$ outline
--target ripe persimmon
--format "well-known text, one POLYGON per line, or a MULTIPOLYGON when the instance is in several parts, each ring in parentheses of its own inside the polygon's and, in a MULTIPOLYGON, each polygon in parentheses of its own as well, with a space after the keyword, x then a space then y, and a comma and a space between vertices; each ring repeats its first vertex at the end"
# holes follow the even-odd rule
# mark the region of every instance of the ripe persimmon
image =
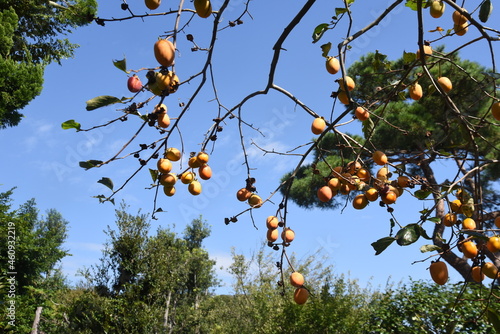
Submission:
POLYGON ((308 290, 302 287, 300 287, 296 289, 294 293, 294 301, 299 305, 305 304, 309 296, 309 294, 308 290))
POLYGON ((355 86, 355 83, 353 79, 349 76, 345 76, 345 80, 344 82, 344 78, 340 78, 338 81, 340 88, 341 91, 343 91, 347 88, 348 91, 350 91, 354 90, 355 86))
POLYGON ((500 229, 500 216, 497 216, 494 221, 495 226, 500 229))
MULTIPOLYGON (((461 25, 465 24, 468 20, 462 13, 457 10, 455 10, 452 15, 452 19, 455 25, 461 25)), ((462 9, 465 13, 465 9, 462 8, 462 9)))
POLYGON ((411 99, 418 101, 419 100, 423 97, 423 93, 422 86, 418 83, 414 83, 416 84, 410 85, 409 90, 409 94, 411 99))
POLYGON ((238 200, 242 202, 248 200, 252 194, 252 192, 245 188, 242 188, 238 190, 236 196, 238 200))
POLYGON ((338 59, 334 57, 328 57, 325 64, 327 72, 331 74, 337 74, 340 68, 340 63, 338 59))
MULTIPOLYGON (((333 192, 339 190, 341 183, 339 179, 335 177, 329 180, 327 184, 333 192)), ((332 195, 333 197, 333 194, 332 195)))
POLYGON ((324 118, 322 117, 318 117, 314 119, 311 125, 311 130, 313 133, 313 134, 317 135, 321 134, 324 130, 326 126, 326 122, 324 118))
POLYGON ((450 208, 452 212, 456 213, 460 213, 462 212, 461 208, 462 204, 460 200, 456 199, 457 200, 453 200, 450 204, 450 208))
POLYGON ((455 34, 458 36, 462 36, 466 34, 468 30, 468 23, 464 23, 463 25, 454 25, 453 29, 454 29, 455 34))
MULTIPOLYGON (((424 55, 425 53, 425 58, 427 59, 429 55, 432 55, 433 53, 432 47, 429 45, 423 45, 424 55)), ((420 48, 419 48, 416 53, 416 57, 419 61, 420 57, 420 48)))
POLYGON ((388 159, 385 153, 381 151, 374 151, 372 155, 373 161, 378 165, 383 165, 387 164, 388 160, 388 159))
POLYGON ((471 259, 476 257, 478 253, 477 245, 472 241, 467 241, 461 244, 461 250, 465 257, 471 259))
POLYGON ((210 0, 194 0, 194 5, 196 12, 201 18, 205 18, 209 17, 212 12, 212 6, 210 0))
POLYGON ((397 199, 397 194, 393 191, 390 190, 383 194, 381 194, 381 198, 382 202, 388 205, 391 204, 395 203, 397 199))
POLYGON ((177 175, 173 173, 167 173, 169 174, 164 174, 160 175, 159 180, 160 184, 164 186, 170 187, 174 186, 177 181, 177 175))
POLYGON ((446 6, 444 2, 440 0, 433 0, 430 7, 430 15, 434 18, 439 18, 443 15, 446 6))
POLYGON ((262 202, 263 202, 260 196, 256 194, 252 194, 248 199, 248 201, 247 201, 250 206, 254 208, 259 208, 262 206, 262 202))
POLYGON ((370 115, 370 114, 366 108, 360 106, 355 109, 355 116, 358 120, 363 121, 369 119, 370 115))
POLYGON ((452 84, 451 80, 447 77, 439 77, 437 81, 437 82, 442 89, 447 93, 449 93, 452 89, 452 84))
POLYGON ((500 251, 500 237, 496 235, 490 237, 487 242, 486 245, 489 251, 493 253, 500 251))
POLYGON ((185 171, 187 172, 182 173, 180 179, 183 184, 187 184, 191 183, 194 179, 195 178, 195 174, 194 173, 190 171, 185 171))
POLYGON ((482 273, 482 268, 479 266, 473 266, 471 270, 471 275, 474 281, 476 282, 480 282, 484 280, 485 276, 483 272, 482 273))
POLYGON ((154 45, 154 55, 157 61, 163 66, 172 66, 174 62, 175 56, 175 46, 170 40, 166 39, 159 39, 154 45))
POLYGON ((164 73, 158 72, 156 74, 156 81, 157 87, 162 91, 167 89, 168 93, 172 93, 176 92, 180 84, 179 78, 178 77, 174 72, 170 71, 166 72, 168 73, 164 73))
POLYGON ((463 229, 474 230, 476 229, 476 222, 471 218, 465 218, 462 223, 462 227, 463 229))
POLYGON ((349 105, 350 103, 350 101, 345 91, 339 91, 337 95, 338 100, 342 103, 346 105, 349 105))
POLYGON ((370 202, 364 193, 363 194, 359 194, 356 196, 354 198, 352 202, 353 207, 358 210, 364 209, 368 204, 370 202))
POLYGON ((290 276, 290 281, 291 285, 298 288, 303 286, 304 282, 305 282, 304 277, 301 273, 297 272, 293 272, 290 276))
POLYGON ((279 221, 277 217, 275 216, 268 216, 266 220, 266 227, 269 229, 277 229, 279 224, 279 221))
POLYGON ((188 161, 188 166, 192 168, 198 168, 202 166, 203 164, 202 162, 198 160, 197 156, 192 156, 188 161))
POLYGON ((266 237, 268 241, 269 242, 273 242, 277 241, 278 237, 279 237, 279 233, 277 229, 268 229, 267 232, 266 237))
POLYGON ((198 173, 199 177, 204 180, 207 180, 211 178, 212 176, 212 171, 210 166, 208 165, 204 165, 200 167, 199 166, 198 173))
POLYGON ((447 213, 447 214, 443 216, 442 221, 443 225, 450 227, 454 226, 457 222, 457 215, 454 213, 447 213))
POLYGON ((494 279, 500 276, 498 268, 491 262, 486 262, 482 267, 482 272, 488 277, 492 279, 494 279))
POLYGON ((448 271, 446 263, 442 261, 435 261, 437 262, 432 262, 429 269, 430 271, 431 278, 432 278, 434 282, 440 285, 444 285, 448 280, 448 271))
POLYGON ((164 185, 163 190, 165 194, 165 195, 170 197, 174 195, 176 191, 176 190, 174 186, 165 186, 164 185))
POLYGON ((364 168, 360 168, 356 173, 356 175, 361 181, 368 182, 370 181, 371 175, 368 169, 364 168))
POLYGON ((196 196, 200 194, 201 194, 202 190, 201 182, 194 180, 188 185, 188 190, 192 195, 196 196))
POLYGON ((373 202, 377 200, 379 196, 378 190, 374 188, 370 188, 366 190, 365 193, 366 198, 370 201, 373 202))
POLYGON ((170 160, 165 158, 160 158, 157 162, 157 168, 160 173, 165 174, 169 173, 172 169, 172 164, 170 160))
POLYGON ((295 237, 295 233, 292 229, 288 228, 286 228, 282 231, 281 236, 282 240, 287 243, 289 243, 293 241, 295 237))
POLYGON ((209 159, 209 154, 208 154, 205 152, 199 152, 197 155, 197 159, 201 164, 205 164, 208 163, 209 159))
POLYGON ((157 9, 159 6, 161 2, 161 0, 145 0, 145 4, 148 9, 153 10, 157 9))
POLYGON ((333 196, 333 192, 331 188, 328 186, 323 186, 318 189, 317 194, 318 199, 322 202, 327 202, 331 200, 333 196))
POLYGON ((182 155, 180 151, 177 148, 171 147, 166 150, 166 157, 172 161, 178 161, 180 160, 182 155))

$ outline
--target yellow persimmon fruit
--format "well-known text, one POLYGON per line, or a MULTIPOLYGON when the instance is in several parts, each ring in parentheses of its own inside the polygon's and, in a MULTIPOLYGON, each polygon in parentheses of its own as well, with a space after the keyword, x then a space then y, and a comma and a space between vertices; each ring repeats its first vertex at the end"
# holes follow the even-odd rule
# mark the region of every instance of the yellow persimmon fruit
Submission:
POLYGON ((192 195, 196 196, 200 194, 201 194, 202 190, 201 182, 194 180, 188 185, 188 190, 192 195))
POLYGON ((268 229, 267 231, 266 238, 268 242, 273 242, 277 241, 278 237, 279 237, 279 233, 277 229, 268 229))
POLYGON ((326 122, 324 118, 322 117, 318 117, 314 119, 311 125, 311 130, 313 134, 318 135, 322 133, 326 127, 326 122))
POLYGON ((174 195, 176 191, 175 187, 173 186, 165 186, 164 185, 163 190, 166 196, 170 197, 174 195))
POLYGON ((358 210, 364 209, 368 204, 370 202, 364 193, 363 194, 359 194, 355 196, 352 202, 353 207, 358 210))
POLYGON ((308 290, 302 287, 300 287, 296 289, 294 293, 294 301, 299 305, 305 304, 308 299, 309 295, 309 294, 308 290))
POLYGON ((269 229, 277 229, 279 224, 278 218, 275 216, 268 216, 266 220, 266 227, 269 229))
POLYGON ((238 190, 236 196, 239 201, 243 202, 248 200, 252 194, 252 192, 245 188, 242 188, 238 190))
POLYGON ((175 57, 175 46, 170 40, 166 39, 160 39, 154 43, 154 55, 156 59, 160 65, 168 67, 173 65, 175 57))
POLYGON ((370 188, 366 190, 365 193, 366 198, 370 201, 373 202, 377 200, 379 196, 379 193, 377 189, 373 188, 370 188))
POLYGON ((430 268, 429 267, 431 277, 434 282, 440 285, 444 285, 448 280, 448 271, 446 263, 442 261, 438 261, 431 263, 430 268))
POLYGON ((156 83, 159 89, 162 91, 166 89, 168 93, 172 93, 176 92, 179 86, 180 82, 178 77, 174 72, 170 71, 166 73, 157 72, 156 75, 156 83))
POLYGON ((430 7, 430 15, 434 18, 440 18, 443 14, 445 10, 446 5, 443 1, 439 0, 433 0, 430 7))
POLYGON ((493 253, 500 251, 500 236, 495 235, 490 237, 487 242, 486 245, 489 251, 493 253))
POLYGON ((297 272, 293 272, 290 276, 290 281, 291 285, 298 288, 303 286, 304 282, 305 282, 304 277, 301 273, 297 272))
POLYGON ((198 168, 202 166, 204 164, 200 161, 199 161, 197 156, 192 156, 188 161, 188 166, 192 168, 198 168))
POLYGON ((286 228, 282 231, 281 236, 282 240, 287 243, 289 243, 293 241, 295 237, 295 233, 292 229, 288 228, 286 228))
POLYGON ((182 173, 180 179, 183 184, 187 184, 191 183, 194 179, 195 178, 195 174, 194 173, 190 171, 185 171, 187 172, 182 173))
POLYGON ((317 194, 318 199, 322 202, 327 202, 331 200, 333 196, 333 192, 331 188, 328 186, 323 186, 318 189, 317 194))
POLYGON ((476 222, 471 218, 465 218, 462 223, 462 228, 464 229, 471 230, 475 230, 476 228, 476 222))
POLYGON ((162 174, 159 179, 160 184, 166 187, 170 187, 174 186, 177 181, 177 175, 173 173, 170 173, 166 174, 162 174))
POLYGON ((423 96, 423 92, 422 87, 419 83, 415 83, 415 84, 409 86, 409 92, 410 98, 417 101, 421 99, 423 96))
POLYGON ((251 207, 255 208, 259 208, 261 207, 263 202, 261 198, 261 197, 256 194, 252 194, 248 199, 248 203, 251 207))
MULTIPOLYGON (((455 25, 461 25, 465 24, 468 20, 467 19, 462 13, 457 10, 455 10, 452 15, 452 19, 455 25)), ((462 8, 463 12, 464 11, 466 10, 462 8)))
MULTIPOLYGON (((426 59, 428 58, 428 56, 433 54, 433 51, 431 46, 427 45, 423 45, 424 54, 426 59)), ((420 49, 421 48, 417 49, 416 56, 417 59, 420 59, 420 49)))
POLYGON ((482 267, 482 272, 488 277, 492 279, 494 279, 498 277, 499 275, 499 271, 497 267, 491 262, 486 262, 482 267))
POLYGON ((450 227, 454 226, 457 222, 457 215, 454 213, 447 213, 444 217, 443 215, 442 222, 444 226, 450 227))
POLYGON ((464 23, 463 25, 454 25, 453 29, 454 29, 455 34, 458 36, 462 36, 466 34, 468 30, 468 23, 464 23))
POLYGON ((332 191, 336 191, 340 189, 341 185, 341 183, 339 179, 335 177, 336 178, 332 178, 329 180, 327 185, 329 186, 332 191))
POLYGON ((212 170, 210 166, 208 165, 204 165, 200 167, 199 166, 198 173, 199 177, 204 180, 209 180, 212 176, 212 170))
POLYGON ((452 89, 452 84, 451 80, 447 77, 439 77, 437 81, 440 87, 447 93, 449 93, 452 89))
POLYGON ((471 270, 471 275, 473 280, 478 283, 484 280, 485 276, 483 272, 482 273, 482 268, 479 266, 473 266, 471 270))
POLYGON ((180 160, 182 155, 180 151, 177 148, 171 147, 166 150, 166 157, 172 161, 178 161, 180 160))
POLYGON ((209 160, 209 154, 205 152, 199 152, 197 155, 197 157, 198 161, 202 164, 206 164, 209 160))
POLYGON ((388 159, 385 153, 381 151, 375 151, 372 156, 374 162, 378 165, 383 165, 387 164, 388 160, 388 159))
POLYGON ((145 0, 145 4, 148 9, 153 10, 157 9, 160 6, 161 0, 145 0))
POLYGON ((337 74, 340 68, 340 63, 338 59, 334 57, 328 57, 326 60, 326 64, 325 62, 327 72, 331 74, 337 74))
POLYGON ((349 76, 345 76, 345 80, 344 78, 340 78, 338 81, 340 89, 340 90, 344 91, 347 87, 347 90, 351 91, 354 90, 355 86, 355 83, 353 79, 349 76))
POLYGON ((463 252, 464 256, 471 259, 477 256, 478 252, 477 245, 472 241, 465 241, 461 246, 462 254, 463 252))
POLYGON ((397 199, 397 194, 393 191, 388 191, 380 196, 383 203, 387 204, 387 205, 395 203, 397 199))
POLYGON ((210 0, 194 0, 194 5, 196 12, 201 18, 205 18, 209 17, 212 12, 212 6, 210 0))
POLYGON ((360 106, 355 109, 355 116, 358 120, 363 121, 369 119, 370 115, 370 114, 366 108, 360 106))
POLYGON ((350 103, 350 101, 345 91, 339 91, 337 97, 340 102, 346 105, 349 105, 350 103))
POLYGON ((172 169, 172 164, 170 160, 165 158, 162 158, 157 161, 157 168, 159 172, 165 174, 169 173, 172 169))

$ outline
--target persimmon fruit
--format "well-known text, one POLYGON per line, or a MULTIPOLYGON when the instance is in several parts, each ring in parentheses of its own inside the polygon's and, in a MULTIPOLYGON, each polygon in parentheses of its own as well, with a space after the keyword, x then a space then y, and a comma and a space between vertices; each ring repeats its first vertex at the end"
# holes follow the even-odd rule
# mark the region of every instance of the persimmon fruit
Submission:
POLYGON ((290 281, 291 285, 298 288, 303 286, 304 282, 305 282, 304 277, 301 273, 294 271, 290 276, 290 281))
POLYGON ((295 233, 292 229, 288 228, 286 228, 282 231, 281 236, 282 240, 287 243, 289 243, 293 241, 295 237, 295 233))
POLYGON ((325 64, 327 72, 333 75, 337 73, 340 69, 340 63, 338 59, 334 57, 328 57, 325 64))
POLYGON ((409 92, 410 98, 416 101, 420 100, 423 96, 423 92, 422 87, 419 83, 417 83, 410 85, 409 90, 409 92))
POLYGON ((326 122, 324 118, 322 117, 318 117, 314 119, 311 125, 311 130, 313 134, 318 135, 322 133, 326 127, 326 122))
POLYGON ((355 116, 358 120, 363 121, 365 121, 369 119, 370 115, 370 113, 363 107, 360 106, 355 109, 355 116))
POLYGON ((299 305, 305 304, 308 299, 309 295, 309 294, 308 290, 302 287, 300 287, 296 289, 294 293, 294 301, 299 305))
POLYGON ((210 166, 208 165, 204 165, 200 167, 199 166, 198 173, 199 177, 204 180, 209 180, 212 176, 212 170, 210 166))
POLYGON ((266 227, 269 229, 277 229, 279 224, 279 221, 277 217, 275 216, 268 216, 266 220, 266 227))
POLYGON ((159 64, 166 67, 172 66, 174 62, 175 58, 175 46, 170 40, 166 39, 160 39, 154 43, 154 55, 159 64))
POLYGON ((322 202, 327 202, 331 200, 333 196, 333 192, 331 188, 328 186, 323 186, 318 189, 317 194, 318 199, 322 202))
POLYGON ((383 165, 387 164, 388 160, 388 159, 385 153, 381 151, 374 151, 372 155, 373 161, 378 165, 383 165))
POLYGON ((442 261, 435 261, 437 262, 432 262, 429 269, 432 280, 436 283, 440 285, 444 285, 448 280, 448 271, 446 263, 442 261))
POLYGON ((165 174, 169 173, 172 169, 172 164, 170 160, 165 158, 162 158, 157 161, 157 168, 159 172, 165 174))
POLYGON ((192 195, 196 196, 200 194, 201 194, 202 190, 201 182, 194 180, 188 185, 188 190, 192 195))

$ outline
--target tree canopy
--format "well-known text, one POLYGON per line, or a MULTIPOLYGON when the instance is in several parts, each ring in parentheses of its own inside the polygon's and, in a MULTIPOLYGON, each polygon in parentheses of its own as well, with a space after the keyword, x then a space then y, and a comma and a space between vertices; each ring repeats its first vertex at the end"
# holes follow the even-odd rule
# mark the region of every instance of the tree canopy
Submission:
POLYGON ((62 59, 72 57, 77 46, 60 37, 71 33, 74 28, 88 24, 92 21, 97 10, 97 4, 96 0, 48 1, 39 0, 19 1, 7 0, 0 2, 0 128, 15 126, 20 122, 23 116, 20 111, 32 100, 41 93, 43 82, 43 75, 45 66, 53 62, 61 64, 62 59))

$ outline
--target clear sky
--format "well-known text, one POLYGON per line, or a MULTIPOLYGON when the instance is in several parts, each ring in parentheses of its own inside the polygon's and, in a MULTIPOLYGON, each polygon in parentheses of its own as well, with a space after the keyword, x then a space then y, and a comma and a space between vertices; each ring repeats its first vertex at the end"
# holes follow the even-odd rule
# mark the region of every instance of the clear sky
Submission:
MULTIPOLYGON (((73 58, 47 67, 43 92, 24 111, 25 117, 19 126, 0 131, 2 191, 15 187, 15 206, 35 197, 41 212, 54 207, 70 222, 66 248, 74 255, 63 260, 63 269, 71 281, 77 282, 76 269, 97 263, 106 236, 102 230, 114 225, 114 207, 110 203, 100 204, 92 196, 109 193, 108 189, 96 182, 102 177, 110 177, 118 188, 138 166, 136 159, 128 159, 87 171, 77 166, 78 162, 91 159, 106 160, 115 154, 140 126, 139 120, 131 120, 91 132, 61 130, 60 123, 73 118, 87 128, 118 116, 117 106, 90 111, 85 111, 85 101, 98 95, 131 96, 126 87, 127 75, 114 67, 111 60, 126 57, 128 69, 156 67, 152 46, 159 36, 173 28, 174 15, 118 22, 108 22, 104 28, 95 24, 77 30, 68 38, 81 46, 73 58)), ((394 244, 377 257, 369 244, 389 234, 389 214, 375 203, 362 211, 356 211, 349 205, 342 211, 306 210, 290 205, 287 224, 296 231, 296 239, 289 249, 302 259, 320 249, 328 258, 326 265, 333 265, 333 272, 359 279, 362 284, 385 285, 386 280, 427 279, 429 262, 412 264, 427 257, 418 250, 424 240, 404 248, 394 244)), ((259 230, 254 228, 249 214, 241 215, 237 223, 226 226, 223 220, 247 208, 246 204, 236 201, 235 192, 245 185, 246 171, 239 141, 238 122, 228 119, 209 162, 214 172, 213 180, 203 182, 205 192, 197 197, 190 196, 182 186, 173 198, 160 197, 158 205, 168 212, 158 215, 159 219, 151 222, 153 233, 159 224, 181 233, 187 223, 201 215, 212 227, 212 233, 205 243, 210 255, 218 260, 218 267, 229 265, 231 248, 248 256, 258 250, 265 239, 265 218, 276 212, 277 207, 269 203, 252 213, 259 230)), ((213 66, 219 98, 224 106, 232 107, 248 94, 266 86, 273 44, 285 26, 300 8, 304 2, 251 1, 250 14, 243 17, 244 24, 221 31, 214 54, 213 66)), ((247 127, 244 132, 259 195, 266 197, 277 188, 281 176, 296 165, 298 158, 261 153, 251 142, 271 150, 286 151, 311 140, 310 124, 313 119, 287 99, 275 92, 256 98, 244 106, 242 113, 244 120, 260 130, 265 136, 247 127)), ((327 32, 319 44, 310 43, 315 25, 329 21, 340 1, 319 0, 284 44, 275 83, 291 92, 319 114, 328 118, 332 107, 331 92, 337 89, 336 78, 325 71, 320 45, 329 41, 335 46, 346 36, 346 24, 327 32)), ((364 54, 378 50, 394 60, 405 52, 417 50, 416 12, 401 6, 372 31, 353 43, 347 59, 348 65, 364 54)), ((197 150, 218 111, 211 87, 207 85, 180 124, 183 142, 187 152, 197 150)), ((145 168, 116 197, 117 203, 123 198, 135 213, 139 208, 150 213, 153 208, 154 191, 145 189, 152 183, 148 172, 145 168)), ((204 51, 190 52, 191 44, 180 34, 175 70, 182 81, 200 70, 205 60, 204 51)), ((379 15, 389 2, 357 0, 352 7, 354 21, 352 32, 361 29, 379 15)), ((425 204, 406 195, 398 200, 394 213, 403 224, 416 222, 425 204)), ((195 17, 185 29, 200 47, 206 47, 212 26, 211 21, 195 17)), ((172 118, 180 113, 179 102, 186 102, 196 87, 196 82, 183 86, 165 101, 172 118)), ((128 16, 120 8, 121 0, 100 1, 99 16, 104 18, 128 16)), ((486 46, 484 41, 462 51, 461 56, 490 67, 488 54, 477 50, 486 46)), ((433 19, 425 12, 427 31, 441 26, 445 29, 452 28, 450 7, 442 19, 433 19)), ((244 9, 244 1, 233 1, 223 19, 235 20, 244 9)), ((153 129, 147 129, 132 145, 133 149, 160 137, 153 129)), ((471 28, 467 35, 446 41, 448 49, 478 36, 471 28)), ((147 11, 142 1, 130 1, 130 7, 137 15, 147 11)), ((355 133, 362 129, 359 121, 342 128, 355 133)), ((180 136, 173 136, 169 146, 180 146, 180 136)), ((437 33, 425 32, 426 40, 438 39, 437 33)), ((164 0, 157 13, 175 3, 164 0)), ((224 269, 217 271, 228 285, 227 275, 224 269)), ((213 1, 214 10, 218 9, 222 1, 213 1)), ((149 93, 140 93, 139 100, 145 100, 149 93)), ((337 106, 333 114, 339 114, 343 107, 337 106)), ((138 74, 145 83, 145 70, 138 74)), ((156 99, 146 107, 152 109, 156 99)), ((279 203, 280 197, 276 196, 273 203, 279 203)), ((452 273, 452 281, 459 277, 452 273)), ((227 286, 219 292, 229 291, 227 286)))

